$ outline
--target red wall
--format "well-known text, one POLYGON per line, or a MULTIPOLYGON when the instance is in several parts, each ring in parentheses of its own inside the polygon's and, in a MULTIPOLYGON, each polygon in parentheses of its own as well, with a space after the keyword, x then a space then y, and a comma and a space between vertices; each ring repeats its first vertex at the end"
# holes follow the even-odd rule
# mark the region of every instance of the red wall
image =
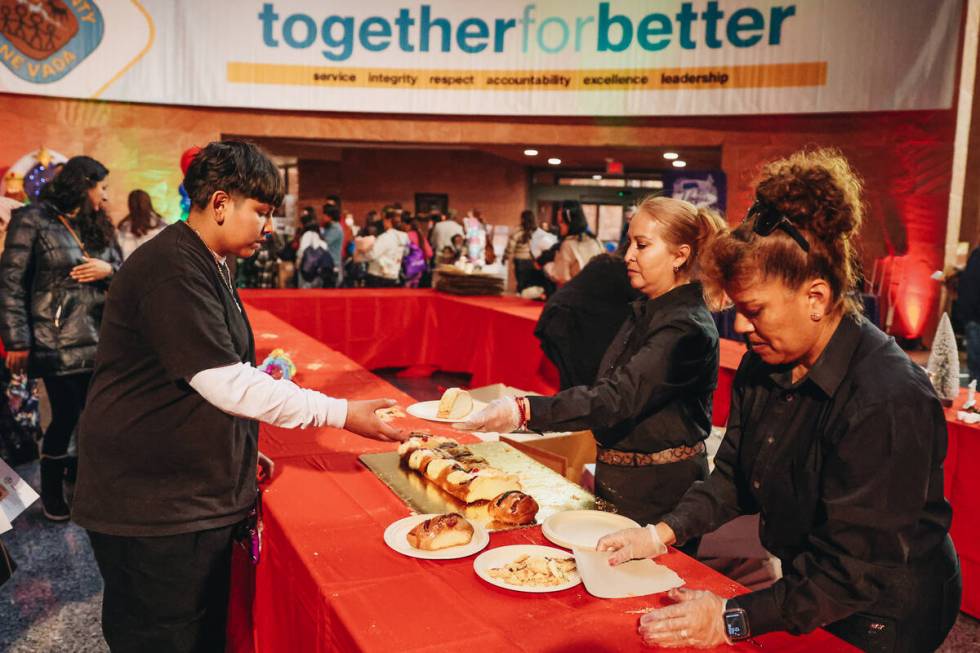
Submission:
MULTIPOLYGON (((929 276, 943 265, 955 125, 953 111, 874 114, 847 114, 799 117, 785 116, 715 119, 716 124, 724 123, 730 132, 723 150, 723 166, 729 173, 729 219, 737 221, 750 204, 752 182, 764 162, 800 148, 813 145, 838 147, 864 179, 867 211, 861 239, 866 276, 871 277, 876 260, 888 270, 882 301, 883 319, 889 317, 889 305, 893 302, 891 333, 909 337, 932 334, 941 285, 929 276)), ((980 188, 967 186, 967 195, 976 194, 980 188)))
POLYGON ((472 207, 480 209, 485 220, 492 224, 518 224, 521 211, 526 207, 527 184, 526 167, 517 163, 475 150, 361 149, 344 149, 341 162, 300 160, 300 205, 321 206, 326 195, 334 193, 343 197, 344 212, 352 212, 359 225, 369 210, 378 210, 385 205, 399 201, 404 208, 414 211, 414 196, 416 192, 449 194, 449 207, 463 214, 472 207))

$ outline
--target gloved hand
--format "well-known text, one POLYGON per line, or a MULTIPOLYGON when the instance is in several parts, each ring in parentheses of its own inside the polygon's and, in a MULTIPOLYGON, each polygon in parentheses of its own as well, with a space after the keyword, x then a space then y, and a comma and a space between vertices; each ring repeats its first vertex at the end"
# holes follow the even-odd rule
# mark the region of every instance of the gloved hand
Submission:
POLYGON ((710 648, 728 643, 723 616, 726 600, 708 591, 678 588, 670 591, 667 595, 678 603, 644 614, 641 618, 638 631, 645 644, 666 647, 685 647, 710 648))
POLYGON ((649 525, 645 528, 630 528, 621 530, 602 537, 598 542, 596 547, 597 551, 611 551, 615 552, 609 559, 609 565, 615 566, 634 559, 643 559, 659 556, 667 552, 667 547, 662 541, 654 525, 649 525))
POLYGON ((488 432, 509 433, 516 430, 520 426, 521 414, 514 397, 506 396, 493 401, 477 413, 473 414, 464 422, 453 424, 454 428, 461 430, 488 432))

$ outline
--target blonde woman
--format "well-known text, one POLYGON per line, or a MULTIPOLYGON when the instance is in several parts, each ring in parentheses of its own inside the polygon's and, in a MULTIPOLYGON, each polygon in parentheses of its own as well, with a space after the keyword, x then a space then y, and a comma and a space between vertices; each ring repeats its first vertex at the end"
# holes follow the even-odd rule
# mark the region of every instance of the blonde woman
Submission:
POLYGON ((593 430, 598 444, 596 495, 615 504, 621 514, 647 523, 669 512, 694 482, 708 476, 704 442, 710 432, 712 396, 717 380, 719 357, 718 335, 699 280, 699 259, 707 244, 725 225, 719 216, 680 200, 652 196, 642 202, 629 230, 629 247, 625 256, 630 285, 644 296, 631 305, 630 315, 607 350, 593 385, 572 387, 550 397, 499 398, 459 428, 483 431, 509 432, 524 426, 536 431, 593 430))

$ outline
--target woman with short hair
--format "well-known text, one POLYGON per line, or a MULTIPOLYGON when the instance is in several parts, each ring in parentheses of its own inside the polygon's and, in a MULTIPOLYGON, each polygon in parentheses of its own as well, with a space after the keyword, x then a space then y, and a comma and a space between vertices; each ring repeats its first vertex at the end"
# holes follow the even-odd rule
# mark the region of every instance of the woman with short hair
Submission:
POLYGON ((103 580, 102 630, 111 651, 224 651, 233 542, 242 540, 254 557, 258 555, 258 524, 248 516, 257 514, 256 465, 270 478, 274 463, 258 451, 259 421, 285 428, 330 426, 380 440, 404 440, 405 434, 380 420, 375 411, 395 404, 389 400, 342 400, 275 378, 255 367, 255 341, 245 308, 233 283, 227 258, 255 256, 272 232, 272 214, 284 198, 284 184, 278 167, 255 145, 232 140, 207 144, 188 166, 183 185, 192 201, 187 222, 176 222, 135 253, 118 274, 106 303, 105 322, 87 406, 79 427, 80 470, 71 518, 86 530, 103 580))
POLYGON ((857 235, 863 216, 860 180, 838 151, 803 151, 768 165, 756 190, 756 201, 740 226, 714 243, 705 256, 706 282, 724 289, 737 308, 735 327, 749 345, 734 379, 727 434, 715 458, 715 469, 707 481, 692 488, 675 509, 652 527, 622 531, 599 540, 599 550, 614 550, 611 564, 662 554, 667 546, 706 534, 741 514, 759 513, 761 543, 781 560, 783 577, 770 587, 728 600, 705 591, 674 590, 675 604, 642 616, 639 633, 647 644, 709 647, 777 630, 798 634, 822 627, 866 651, 928 651, 939 647, 957 617, 961 588, 958 560, 948 533, 952 510, 943 495, 943 463, 948 443, 943 409, 925 373, 887 336, 861 316, 857 298, 857 235))

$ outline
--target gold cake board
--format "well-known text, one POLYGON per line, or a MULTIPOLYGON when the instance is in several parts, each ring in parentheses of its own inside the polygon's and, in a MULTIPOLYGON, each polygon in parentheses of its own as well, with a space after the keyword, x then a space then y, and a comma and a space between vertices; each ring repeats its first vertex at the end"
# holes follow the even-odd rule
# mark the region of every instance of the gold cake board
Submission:
MULTIPOLYGON (((596 509, 596 499, 591 493, 503 442, 485 442, 466 445, 473 453, 486 459, 491 466, 505 472, 515 474, 519 477, 525 493, 533 497, 540 507, 535 520, 539 524, 552 515, 563 511, 596 509)), ((360 455, 358 459, 414 511, 420 514, 456 512, 492 531, 507 530, 516 526, 494 522, 487 511, 487 502, 465 504, 439 488, 416 472, 402 465, 398 452, 389 452, 360 455)))

